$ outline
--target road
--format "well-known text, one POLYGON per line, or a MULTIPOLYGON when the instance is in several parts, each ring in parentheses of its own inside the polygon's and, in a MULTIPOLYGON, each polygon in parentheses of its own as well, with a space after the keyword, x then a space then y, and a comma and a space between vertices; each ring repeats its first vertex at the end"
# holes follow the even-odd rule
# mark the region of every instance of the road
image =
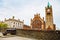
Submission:
POLYGON ((0 40, 34 40, 36 39, 28 38, 16 36, 12 37, 0 37, 0 40))
POLYGON ((14 35, 11 35, 3 36, 1 32, 0 33, 0 40, 35 40, 37 39, 27 38, 14 35))

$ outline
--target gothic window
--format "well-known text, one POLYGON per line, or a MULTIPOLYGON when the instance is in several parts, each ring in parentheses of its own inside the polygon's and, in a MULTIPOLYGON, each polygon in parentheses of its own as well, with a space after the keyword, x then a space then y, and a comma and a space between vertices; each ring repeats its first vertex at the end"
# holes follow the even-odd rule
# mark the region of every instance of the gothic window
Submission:
POLYGON ((36 28, 41 28, 42 22, 39 20, 35 20, 34 22, 33 20, 32 26, 36 28))

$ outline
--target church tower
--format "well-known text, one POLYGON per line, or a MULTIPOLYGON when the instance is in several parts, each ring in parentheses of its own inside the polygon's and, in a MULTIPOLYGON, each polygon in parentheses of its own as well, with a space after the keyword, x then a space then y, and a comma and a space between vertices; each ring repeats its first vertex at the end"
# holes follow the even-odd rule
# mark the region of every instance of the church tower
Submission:
POLYGON ((46 30, 57 30, 55 28, 55 24, 53 22, 53 18, 52 7, 48 1, 48 4, 46 8, 45 6, 45 14, 46 12, 45 17, 46 23, 45 21, 46 25, 46 30))

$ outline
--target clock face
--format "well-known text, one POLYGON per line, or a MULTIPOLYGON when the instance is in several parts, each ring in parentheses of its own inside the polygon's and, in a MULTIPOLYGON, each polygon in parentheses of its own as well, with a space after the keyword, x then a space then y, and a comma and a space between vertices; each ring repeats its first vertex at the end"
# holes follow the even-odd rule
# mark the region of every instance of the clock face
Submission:
POLYGON ((47 12, 50 12, 50 9, 48 9, 47 12))

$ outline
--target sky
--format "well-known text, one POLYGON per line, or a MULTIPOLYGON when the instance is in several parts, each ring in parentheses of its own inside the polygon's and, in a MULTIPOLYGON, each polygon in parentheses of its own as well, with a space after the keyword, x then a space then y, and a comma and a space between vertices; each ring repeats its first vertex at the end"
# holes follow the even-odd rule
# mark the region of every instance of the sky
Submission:
POLYGON ((12 18, 12 16, 15 16, 16 19, 20 19, 21 21, 24 20, 24 24, 29 25, 30 25, 31 19, 32 18, 34 17, 34 14, 39 13, 42 19, 43 16, 45 19, 45 7, 47 6, 48 2, 52 5, 53 15, 54 20, 54 24, 56 24, 56 27, 59 31, 60 29, 60 23, 59 25, 60 21, 60 17, 59 19, 60 15, 60 0, 0 0, 0 21, 4 20, 5 18, 9 19, 7 18, 12 18))

